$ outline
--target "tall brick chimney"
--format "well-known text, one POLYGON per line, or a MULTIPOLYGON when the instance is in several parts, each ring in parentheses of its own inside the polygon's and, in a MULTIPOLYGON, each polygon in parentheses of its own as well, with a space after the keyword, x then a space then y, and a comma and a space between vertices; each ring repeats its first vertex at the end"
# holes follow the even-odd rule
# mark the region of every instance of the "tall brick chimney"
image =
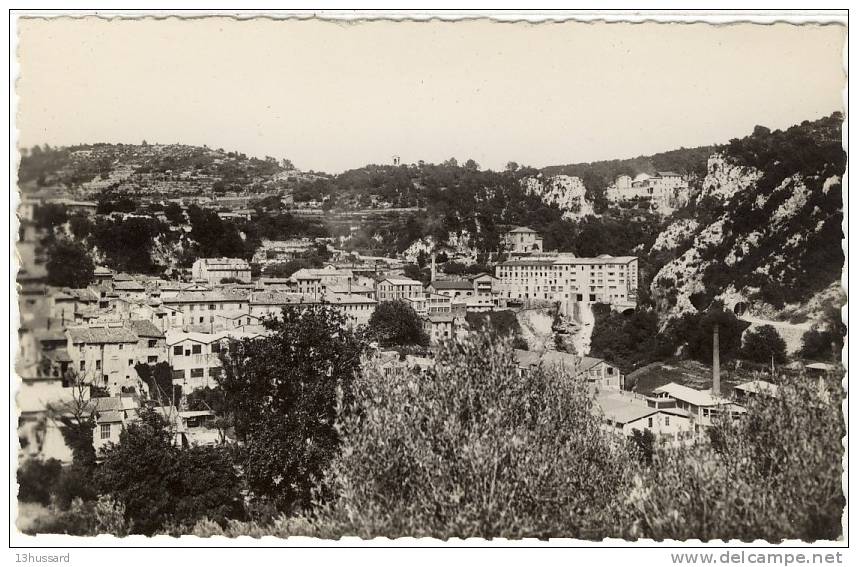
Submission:
POLYGON ((435 281, 436 279, 436 263, 435 254, 433 251, 431 259, 431 276, 430 281, 435 281))
POLYGON ((714 397, 720 397, 721 393, 720 386, 720 368, 719 345, 719 328, 717 322, 713 329, 713 370, 712 393, 714 397))

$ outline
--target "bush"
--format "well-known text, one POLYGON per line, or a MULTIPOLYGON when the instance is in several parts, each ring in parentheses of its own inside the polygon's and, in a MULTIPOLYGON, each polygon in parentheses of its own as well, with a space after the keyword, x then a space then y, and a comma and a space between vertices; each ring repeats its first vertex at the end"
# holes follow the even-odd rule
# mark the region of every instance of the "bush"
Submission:
POLYGON ((96 473, 96 482, 102 494, 108 495, 123 507, 126 520, 133 524, 133 532, 150 535, 170 524, 189 528, 205 516, 224 523, 229 518, 239 518, 243 516, 239 479, 229 453, 224 447, 194 447, 184 450, 176 447, 163 419, 151 409, 144 409, 141 413, 141 421, 130 425, 121 433, 119 444, 106 448, 103 461, 96 473))
POLYGON ((728 539, 780 541, 784 539, 838 539, 842 534, 841 519, 845 503, 842 487, 843 436, 846 432, 841 410, 843 391, 838 381, 821 386, 804 376, 799 376, 789 383, 781 384, 778 398, 754 398, 748 403, 746 416, 735 422, 723 421, 713 433, 714 443, 674 449, 659 447, 655 452, 652 466, 637 474, 628 500, 635 516, 627 536, 660 539, 728 539))
POLYGON ((355 383, 355 404, 342 421, 343 449, 330 468, 328 488, 336 499, 316 512, 314 519, 337 535, 403 537, 557 537, 600 538, 613 532, 622 512, 618 504, 625 485, 630 457, 624 446, 602 435, 586 384, 557 372, 540 369, 520 377, 509 341, 481 333, 461 343, 445 344, 437 354, 435 368, 419 378, 401 371, 388 376, 372 365, 355 383))
POLYGON ((109 534, 119 537, 123 537, 131 533, 131 524, 126 520, 124 507, 107 496, 102 496, 96 501, 84 501, 78 498, 72 501, 68 509, 64 511, 52 509, 51 514, 46 517, 37 519, 27 531, 30 535, 47 534, 63 534, 77 536, 93 536, 101 534, 109 534))
POLYGON ((36 459, 28 459, 19 465, 17 472, 17 482, 19 486, 18 495, 18 500, 22 502, 34 502, 46 505, 50 504, 53 490, 62 473, 62 466, 59 460, 49 459, 44 461, 36 459))
POLYGON ((71 504, 75 499, 79 499, 83 501, 92 501, 96 499, 98 495, 93 482, 92 469, 77 463, 63 469, 53 489, 54 504, 61 509, 65 510, 69 508, 71 504))

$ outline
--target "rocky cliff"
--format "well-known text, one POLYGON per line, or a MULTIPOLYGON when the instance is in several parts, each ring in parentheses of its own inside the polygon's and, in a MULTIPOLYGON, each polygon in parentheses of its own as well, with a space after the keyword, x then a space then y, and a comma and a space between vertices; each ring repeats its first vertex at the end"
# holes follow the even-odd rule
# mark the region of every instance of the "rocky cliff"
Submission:
POLYGON ((555 204, 561 209, 565 211, 564 218, 578 218, 594 214, 593 204, 586 199, 586 188, 580 178, 564 175, 545 176, 539 173, 539 175, 522 179, 521 183, 527 194, 535 195, 541 198, 546 204, 555 204))
POLYGON ((835 115, 813 123, 807 122, 783 132, 759 128, 748 138, 733 141, 724 151, 711 156, 701 190, 688 207, 677 213, 651 246, 650 254, 668 254, 672 258, 662 265, 652 280, 650 291, 662 318, 705 309, 717 299, 730 308, 746 309, 776 319, 795 311, 838 283, 843 266, 841 177, 846 165, 839 134, 842 117, 835 115))

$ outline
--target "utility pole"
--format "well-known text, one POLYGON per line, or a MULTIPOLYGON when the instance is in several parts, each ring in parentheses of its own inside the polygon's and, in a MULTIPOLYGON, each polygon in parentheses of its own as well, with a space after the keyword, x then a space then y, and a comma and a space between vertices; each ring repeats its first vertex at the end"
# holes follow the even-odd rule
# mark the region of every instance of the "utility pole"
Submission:
POLYGON ((720 397, 721 393, 720 388, 720 368, 719 345, 719 327, 716 322, 713 329, 713 374, 712 393, 714 397, 720 397))

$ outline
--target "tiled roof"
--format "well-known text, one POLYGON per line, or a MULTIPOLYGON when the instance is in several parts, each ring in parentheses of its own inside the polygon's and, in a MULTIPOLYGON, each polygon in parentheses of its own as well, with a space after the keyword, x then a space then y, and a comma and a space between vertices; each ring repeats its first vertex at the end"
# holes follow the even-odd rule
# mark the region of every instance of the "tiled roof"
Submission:
POLYGON ((418 285, 422 287, 422 283, 416 280, 405 278, 383 278, 380 283, 385 281, 394 285, 408 285, 412 286, 414 285, 418 285))
POLYGON ((441 289, 452 290, 460 289, 467 290, 473 290, 473 284, 466 280, 437 280, 429 282, 433 288, 441 290, 441 289))
POLYGON ((124 327, 72 327, 66 330, 73 343, 102 344, 136 343, 139 340, 137 334, 128 328, 124 327))
POLYGON ((164 338, 164 333, 160 330, 149 320, 137 319, 133 319, 129 321, 131 329, 140 337, 151 338, 164 338))
POLYGON ((310 296, 298 293, 272 291, 253 293, 250 299, 250 305, 287 305, 300 304, 319 303, 320 301, 310 296))

